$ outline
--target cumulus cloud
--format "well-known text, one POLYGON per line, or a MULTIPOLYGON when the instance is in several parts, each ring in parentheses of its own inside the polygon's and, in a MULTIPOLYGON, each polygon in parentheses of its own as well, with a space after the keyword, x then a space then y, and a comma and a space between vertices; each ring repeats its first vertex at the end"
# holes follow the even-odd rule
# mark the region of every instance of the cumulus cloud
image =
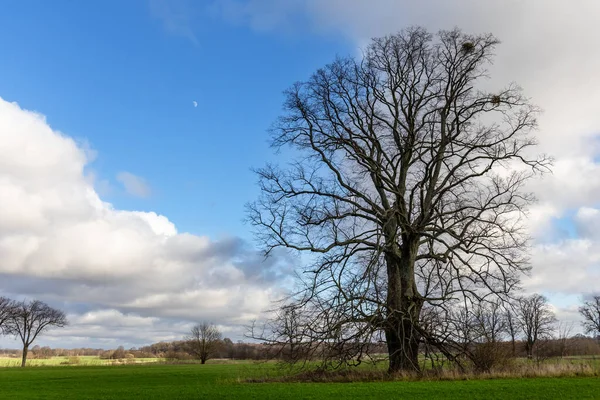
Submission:
POLYGON ((144 198, 149 197, 151 193, 150 187, 144 179, 129 172, 123 171, 118 173, 116 178, 118 182, 122 184, 124 188, 127 193, 133 196, 144 198))
POLYGON ((258 316, 279 294, 277 287, 288 276, 294 260, 282 254, 266 260, 240 238, 228 237, 215 241, 205 237, 180 232, 166 217, 155 213, 119 210, 101 199, 83 171, 89 161, 86 151, 72 139, 51 129, 42 115, 22 109, 16 104, 0 100, 0 261, 0 293, 4 295, 38 298, 67 309, 72 323, 68 329, 55 333, 55 340, 75 340, 102 343, 103 338, 140 343, 180 335, 192 321, 208 319, 240 334, 240 325, 258 316))
POLYGON ((541 121, 542 145, 546 150, 574 155, 588 154, 598 150, 598 146, 572 139, 573 135, 588 137, 598 132, 600 117, 594 108, 600 98, 600 77, 596 72, 600 67, 600 54, 588 50, 595 47, 595 21, 600 9, 600 4, 594 0, 582 0, 575 5, 558 0, 535 0, 527 1, 511 0, 503 2, 472 0, 460 0, 449 2, 442 0, 427 0, 416 2, 405 0, 377 0, 348 2, 344 0, 317 0, 282 2, 274 0, 216 0, 224 20, 230 20, 232 14, 246 16, 243 20, 251 27, 259 26, 273 30, 283 29, 294 22, 303 24, 304 31, 326 35, 342 35, 353 40, 358 48, 365 46, 370 38, 396 32, 408 26, 421 25, 435 32, 441 29, 451 29, 457 26, 467 32, 478 33, 491 32, 502 41, 491 74, 490 86, 506 84, 515 81, 522 85, 530 97, 546 111, 541 121), (296 17, 300 11, 308 17, 310 23, 296 17))

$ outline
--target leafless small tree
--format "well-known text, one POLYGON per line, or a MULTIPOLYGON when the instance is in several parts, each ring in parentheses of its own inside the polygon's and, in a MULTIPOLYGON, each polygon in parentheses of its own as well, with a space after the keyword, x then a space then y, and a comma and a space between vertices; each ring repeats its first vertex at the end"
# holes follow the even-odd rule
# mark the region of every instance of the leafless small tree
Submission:
POLYGON ((315 348, 319 344, 310 338, 308 315, 308 308, 303 309, 295 304, 290 304, 274 310, 274 315, 269 321, 267 326, 258 331, 256 323, 252 325, 248 336, 255 339, 259 339, 271 347, 271 352, 274 356, 287 362, 296 362, 311 359, 314 355, 315 348))
POLYGON ((565 357, 569 351, 570 345, 570 339, 572 334, 573 328, 573 322, 564 322, 562 321, 558 323, 556 330, 557 334, 556 340, 560 357, 565 357))
POLYGON ((54 308, 39 300, 16 302, 12 313, 7 323, 6 332, 17 336, 21 341, 23 345, 22 358, 22 362, 21 366, 25 368, 29 347, 39 335, 54 327, 63 327, 67 325, 67 320, 64 312, 54 308))
POLYGON ((490 301, 484 299, 476 303, 464 302, 458 302, 447 312, 439 313, 435 326, 429 329, 434 329, 434 336, 443 340, 443 345, 438 347, 445 350, 445 356, 451 355, 450 359, 459 360, 464 357, 471 362, 473 368, 479 372, 486 372, 495 367, 505 364, 510 355, 503 341, 506 331, 506 320, 501 301, 494 299, 490 301))
POLYGON ((496 343, 504 339, 507 328, 507 324, 506 315, 502 307, 502 303, 495 298, 493 302, 483 301, 476 305, 473 312, 474 321, 479 340, 488 343, 496 343))
POLYGON ((201 361, 201 364, 205 364, 207 360, 213 357, 219 346, 222 334, 215 324, 204 322, 196 325, 191 329, 190 335, 187 338, 188 351, 198 359, 201 361))
POLYGON ((524 335, 525 346, 528 358, 532 358, 535 352, 538 341, 550 339, 554 331, 557 320, 547 301, 546 297, 538 294, 533 295, 519 299, 517 313, 519 324, 524 335))
POLYGON ((473 320, 477 334, 476 341, 469 354, 476 371, 483 372, 488 372, 495 368, 505 367, 511 357, 511 353, 504 341, 507 333, 507 324, 506 314, 501 301, 495 299, 492 301, 483 301, 476 305, 473 314, 473 320))
POLYGON ((330 367, 334 368, 346 365, 357 365, 365 361, 374 362, 370 349, 375 347, 376 343, 381 341, 381 337, 374 336, 370 324, 359 321, 348 323, 350 310, 342 310, 329 303, 321 301, 321 297, 316 296, 299 301, 284 305, 275 311, 273 317, 263 325, 253 324, 247 336, 263 341, 273 349, 273 354, 288 362, 297 363, 304 363, 311 360, 318 360, 317 367, 324 369, 330 367))
POLYGON ((278 343, 285 343, 280 349, 282 357, 288 360, 295 361, 306 358, 310 351, 309 347, 313 345, 310 341, 307 341, 305 335, 307 331, 304 326, 305 322, 302 318, 301 311, 298 307, 293 305, 282 307, 279 311, 279 317, 275 320, 282 324, 272 332, 278 332, 279 336, 278 343))
POLYGON ((594 295, 588 300, 584 301, 582 306, 579 308, 579 312, 584 319, 582 323, 586 333, 594 335, 600 339, 600 295, 594 295))
POLYGON ((418 353, 424 341, 435 347, 444 347, 444 341, 421 327, 423 307, 444 307, 445 303, 467 298, 474 303, 490 294, 501 299, 508 298, 519 281, 520 273, 528 269, 527 238, 521 218, 534 198, 523 186, 535 173, 546 170, 550 161, 532 151, 537 141, 530 134, 536 127, 537 109, 515 84, 488 93, 478 89, 478 82, 485 78, 498 41, 493 35, 467 35, 456 29, 433 35, 421 28, 412 28, 390 36, 374 39, 360 58, 340 58, 316 72, 309 80, 295 84, 286 92, 285 113, 273 126, 272 145, 277 148, 290 146, 297 158, 282 168, 271 164, 257 171, 262 195, 248 207, 249 218, 266 253, 280 247, 311 254, 298 304, 310 306, 315 328, 310 335, 328 344, 343 331, 341 343, 348 343, 347 338, 384 336, 388 347, 389 371, 420 371, 418 353))

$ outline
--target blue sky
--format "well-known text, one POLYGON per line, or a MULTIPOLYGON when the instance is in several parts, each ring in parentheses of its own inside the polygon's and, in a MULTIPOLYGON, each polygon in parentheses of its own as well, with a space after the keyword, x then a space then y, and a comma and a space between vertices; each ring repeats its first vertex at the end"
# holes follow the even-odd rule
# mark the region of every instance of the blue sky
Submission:
POLYGON ((351 50, 348 41, 341 38, 291 34, 273 35, 230 23, 217 16, 208 2, 191 3, 134 1, 25 1, 5 2, 0 18, 0 48, 4 54, 0 69, 0 93, 3 98, 44 114, 54 129, 87 141, 98 157, 88 168, 103 185, 96 185, 103 198, 121 209, 150 210, 166 215, 180 230, 217 236, 227 234, 246 236, 248 229, 242 222, 244 204, 256 197, 257 190, 251 169, 274 157, 267 143, 267 129, 281 109, 282 91, 294 82, 303 79, 338 53, 345 54, 351 50), (115 178, 120 171, 127 171, 145 179, 152 192, 146 199, 125 194, 115 178), (167 23, 179 6, 189 19, 191 36, 173 31, 167 23))
POLYGON ((458 26, 468 33, 491 32, 502 40, 487 84, 500 87, 515 80, 544 112, 539 119, 539 149, 555 157, 554 172, 528 187, 540 200, 531 210, 529 225, 533 236, 531 276, 522 278, 525 291, 549 294, 560 320, 578 322, 577 304, 582 295, 600 290, 600 140, 600 112, 600 52, 594 52, 599 38, 596 28, 600 5, 596 0, 582 0, 575 5, 561 0, 506 1, 446 0, 118 0, 4 0, 0 16, 0 295, 41 299, 66 310, 71 326, 41 338, 39 345, 66 346, 128 347, 181 338, 196 320, 212 320, 233 340, 242 339, 243 325, 258 317, 280 297, 298 260, 280 252, 266 262, 258 252, 249 227, 244 224, 244 204, 257 198, 258 188, 251 167, 261 167, 268 161, 286 162, 288 154, 274 155, 268 144, 268 128, 280 113, 284 90, 340 55, 358 55, 370 38, 389 34, 411 25, 421 25, 433 32, 458 26))

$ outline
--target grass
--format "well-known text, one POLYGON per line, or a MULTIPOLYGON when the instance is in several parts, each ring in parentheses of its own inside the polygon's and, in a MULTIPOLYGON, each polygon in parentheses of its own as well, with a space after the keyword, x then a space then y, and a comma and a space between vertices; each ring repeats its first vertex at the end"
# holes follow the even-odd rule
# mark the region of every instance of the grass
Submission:
POLYGON ((280 374, 277 364, 248 364, 173 364, 102 366, 74 366, 67 368, 44 366, 33 368, 0 368, 0 397, 19 399, 194 399, 214 398, 225 399, 325 399, 334 397, 364 399, 376 398, 461 399, 467 398, 474 399, 589 399, 600 398, 600 379, 596 377, 501 379, 446 381, 406 381, 339 383, 246 383, 247 379, 280 374))

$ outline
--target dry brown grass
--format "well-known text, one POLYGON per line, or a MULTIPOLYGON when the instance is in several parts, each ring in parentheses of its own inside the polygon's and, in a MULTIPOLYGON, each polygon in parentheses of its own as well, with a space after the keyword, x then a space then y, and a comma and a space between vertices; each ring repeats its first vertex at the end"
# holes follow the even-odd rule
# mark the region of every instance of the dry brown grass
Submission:
POLYGON ((328 383, 397 381, 432 380, 464 380, 487 379, 553 377, 600 377, 600 364, 592 362, 583 362, 579 363, 559 362, 539 364, 529 362, 520 364, 515 362, 507 365, 501 369, 492 370, 488 372, 477 372, 473 370, 464 372, 456 368, 443 368, 429 369, 420 373, 402 372, 391 374, 384 370, 351 368, 333 371, 314 370, 306 371, 291 375, 248 379, 246 382, 262 383, 271 382, 317 382, 328 383))

